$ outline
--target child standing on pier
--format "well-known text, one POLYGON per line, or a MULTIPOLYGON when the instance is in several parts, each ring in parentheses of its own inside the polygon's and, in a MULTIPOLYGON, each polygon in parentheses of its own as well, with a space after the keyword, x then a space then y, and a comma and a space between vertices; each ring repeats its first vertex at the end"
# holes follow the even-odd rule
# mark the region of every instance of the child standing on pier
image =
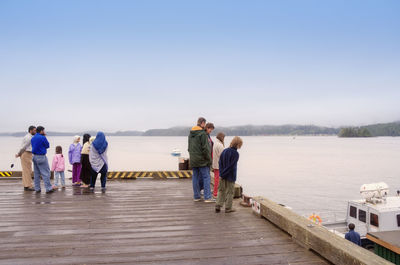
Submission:
POLYGON ((58 188, 59 182, 59 178, 61 178, 61 183, 63 190, 65 187, 65 176, 64 172, 65 168, 65 161, 64 157, 62 153, 62 147, 60 146, 56 146, 56 151, 55 149, 56 154, 53 158, 51 171, 55 172, 54 173, 55 183, 55 187, 58 188))
POLYGON ((217 139, 214 145, 213 146, 213 154, 212 158, 213 162, 212 166, 214 173, 214 185, 213 196, 216 198, 218 194, 219 178, 219 162, 222 151, 223 153, 224 147, 224 142, 225 134, 221 132, 219 132, 216 137, 217 139))
POLYGON ((217 213, 220 212, 220 208, 225 205, 225 213, 228 213, 236 211, 232 206, 233 199, 234 193, 234 187, 237 175, 237 165, 239 158, 239 154, 236 150, 240 149, 243 143, 242 139, 236 135, 232 141, 229 148, 225 149, 222 153, 219 160, 220 180, 216 205, 215 210, 217 213))
POLYGON ((73 166, 72 173, 72 184, 75 186, 80 186, 81 182, 80 178, 81 168, 81 153, 82 147, 80 143, 80 136, 76 135, 72 144, 70 145, 69 150, 69 161, 72 166, 73 166))

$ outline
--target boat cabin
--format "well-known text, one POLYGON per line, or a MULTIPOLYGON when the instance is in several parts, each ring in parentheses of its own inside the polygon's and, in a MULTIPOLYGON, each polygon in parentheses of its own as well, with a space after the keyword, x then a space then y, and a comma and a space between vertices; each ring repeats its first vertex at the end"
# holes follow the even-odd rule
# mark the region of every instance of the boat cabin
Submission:
POLYGON ((380 201, 354 200, 348 202, 346 223, 347 225, 351 223, 355 224, 355 231, 359 233, 361 237, 365 237, 368 232, 376 232, 391 231, 400 230, 400 196, 391 196, 384 199, 380 201))

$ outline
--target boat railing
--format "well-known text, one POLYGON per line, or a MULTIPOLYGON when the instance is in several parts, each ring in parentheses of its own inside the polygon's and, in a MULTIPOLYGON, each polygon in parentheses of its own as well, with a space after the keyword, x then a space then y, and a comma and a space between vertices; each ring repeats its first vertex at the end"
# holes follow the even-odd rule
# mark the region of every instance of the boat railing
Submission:
MULTIPOLYGON (((344 212, 336 211, 338 212, 331 211, 327 211, 325 212, 315 212, 315 215, 318 215, 322 221, 322 224, 325 225, 331 225, 344 223, 346 220, 346 213, 344 212)), ((309 219, 310 215, 303 214, 303 217, 309 219)))

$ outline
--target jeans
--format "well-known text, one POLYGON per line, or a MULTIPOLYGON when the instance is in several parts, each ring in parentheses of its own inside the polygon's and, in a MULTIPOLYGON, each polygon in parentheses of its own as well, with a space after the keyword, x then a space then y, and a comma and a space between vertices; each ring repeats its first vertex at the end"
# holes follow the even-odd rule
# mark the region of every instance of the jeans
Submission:
POLYGON ((202 180, 204 185, 204 199, 207 200, 211 198, 210 178, 210 168, 206 166, 207 167, 194 167, 193 170, 192 182, 194 195, 194 199, 199 199, 201 198, 200 191, 200 180, 202 180))
POLYGON ((92 173, 90 181, 90 187, 93 188, 95 187, 96 182, 98 173, 102 174, 101 175, 101 187, 104 188, 105 188, 106 184, 107 176, 108 167, 107 164, 104 164, 100 171, 98 172, 92 169, 92 173))
POLYGON ((34 173, 34 183, 36 192, 41 190, 40 176, 42 177, 45 187, 46 191, 48 191, 52 190, 52 186, 50 180, 50 170, 48 160, 46 156, 47 155, 33 155, 34 173))
POLYGON ((64 186, 65 186, 65 176, 64 171, 56 171, 54 172, 55 182, 55 186, 58 186, 59 180, 60 177, 61 179, 61 185, 64 186))

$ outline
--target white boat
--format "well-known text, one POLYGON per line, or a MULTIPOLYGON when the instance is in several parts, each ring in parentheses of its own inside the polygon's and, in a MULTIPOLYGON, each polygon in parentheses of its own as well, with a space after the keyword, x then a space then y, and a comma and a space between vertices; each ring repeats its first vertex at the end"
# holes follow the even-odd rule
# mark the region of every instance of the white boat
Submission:
POLYGON ((325 227, 336 234, 344 237, 344 234, 348 231, 347 226, 351 223, 355 224, 355 231, 360 234, 362 246, 368 249, 373 248, 373 242, 366 238, 367 233, 372 232, 400 231, 400 196, 388 196, 389 192, 389 188, 387 184, 383 182, 378 183, 368 184, 361 185, 360 194, 363 199, 348 201, 347 210, 345 220, 323 223, 325 227))
POLYGON ((181 156, 181 151, 178 149, 176 148, 172 150, 171 155, 174 156, 178 157, 181 156))

